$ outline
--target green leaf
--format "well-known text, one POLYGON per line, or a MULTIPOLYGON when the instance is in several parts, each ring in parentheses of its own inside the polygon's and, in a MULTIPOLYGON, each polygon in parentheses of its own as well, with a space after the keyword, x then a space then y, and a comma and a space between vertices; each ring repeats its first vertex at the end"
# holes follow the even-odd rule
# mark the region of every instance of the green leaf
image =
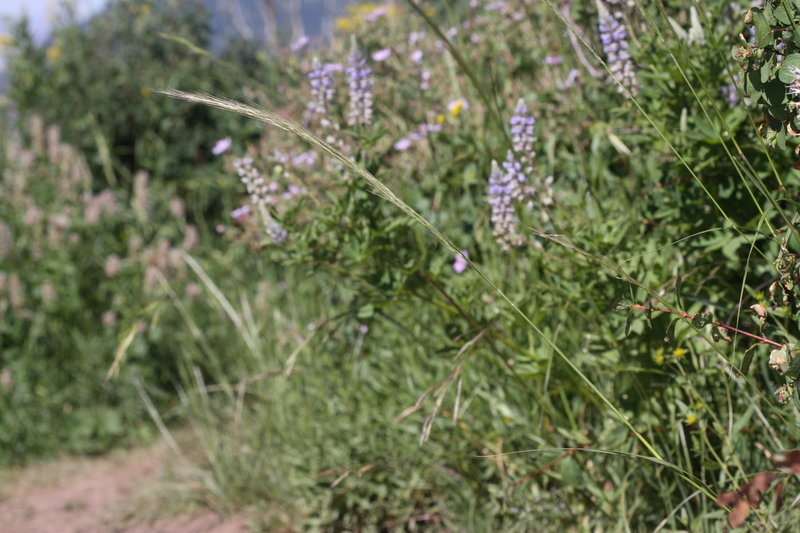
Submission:
POLYGON ((752 19, 756 32, 756 36, 755 43, 760 46, 764 46, 768 44, 772 37, 771 30, 771 26, 768 21, 763 12, 759 12, 759 10, 753 9, 752 14, 753 15, 752 19))
POLYGON ((374 306, 371 304, 366 304, 359 309, 357 315, 358 318, 363 319, 370 318, 374 313, 374 306))
POLYGON ((789 84, 795 79, 796 75, 793 71, 798 68, 800 68, 800 53, 794 53, 788 55, 783 61, 778 72, 778 77, 784 84, 789 84))
POLYGON ((742 374, 747 375, 749 371, 755 352, 759 345, 760 344, 754 344, 749 348, 747 349, 744 355, 741 366, 741 370, 742 374))
POLYGON ((764 84, 764 99, 768 105, 775 106, 780 106, 788 100, 786 86, 778 79, 774 79, 764 84))

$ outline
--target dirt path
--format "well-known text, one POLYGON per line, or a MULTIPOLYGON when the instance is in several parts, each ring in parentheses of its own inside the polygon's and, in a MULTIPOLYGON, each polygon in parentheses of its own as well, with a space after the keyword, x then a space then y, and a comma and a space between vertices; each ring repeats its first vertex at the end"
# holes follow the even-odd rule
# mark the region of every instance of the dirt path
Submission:
POLYGON ((162 443, 149 448, 128 451, 97 459, 64 459, 36 465, 17 471, 0 473, 0 531, 6 533, 247 533, 247 529, 240 517, 225 518, 208 511, 180 512, 176 515, 163 518, 164 501, 158 502, 158 493, 164 494, 163 472, 168 462, 169 454, 166 446, 162 443))

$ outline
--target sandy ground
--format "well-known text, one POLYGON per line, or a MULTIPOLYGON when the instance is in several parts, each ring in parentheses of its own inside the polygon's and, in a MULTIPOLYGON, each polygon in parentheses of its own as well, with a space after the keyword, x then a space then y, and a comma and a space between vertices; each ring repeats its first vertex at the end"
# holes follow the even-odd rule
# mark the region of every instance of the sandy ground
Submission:
POLYGON ((68 458, 35 465, 20 470, 0 473, 0 533, 244 533, 248 531, 240 517, 223 517, 209 511, 190 511, 179 503, 159 500, 165 496, 163 472, 171 458, 168 448, 162 443, 149 448, 116 453, 99 459, 68 458), (178 512, 164 517, 164 509, 178 512))

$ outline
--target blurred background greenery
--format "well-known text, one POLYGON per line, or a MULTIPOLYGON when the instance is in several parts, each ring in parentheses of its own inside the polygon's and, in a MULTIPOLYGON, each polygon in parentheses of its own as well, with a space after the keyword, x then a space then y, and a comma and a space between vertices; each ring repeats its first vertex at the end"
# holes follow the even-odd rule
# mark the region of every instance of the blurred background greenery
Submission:
MULTIPOLYGON (((24 21, 15 27, 6 44, 8 78, 0 164, 0 464, 19 464, 62 452, 97 453, 154 439, 153 419, 194 428, 203 453, 197 499, 222 510, 252 509, 257 526, 329 531, 455 530, 532 531, 720 531, 729 526, 715 496, 740 487, 756 472, 776 469, 768 455, 797 447, 799 402, 792 391, 781 405, 772 392, 793 384, 798 370, 777 366, 768 343, 703 322, 730 325, 778 344, 797 343, 798 324, 792 302, 770 302, 769 286, 782 278, 775 259, 793 260, 798 177, 790 149, 767 151, 760 135, 758 101, 749 108, 733 83, 740 68, 732 58, 750 1, 568 2, 440 2, 337 5, 339 17, 299 30, 289 13, 275 12, 281 32, 251 34, 235 26, 228 34, 217 27, 223 3, 116 0, 85 23, 65 18, 46 42, 38 42, 24 21), (516 212, 523 245, 505 251, 495 240, 487 197, 492 161, 503 162, 514 142, 510 121, 521 98, 536 118, 535 167, 527 177, 535 193, 516 212), (153 92, 168 87, 250 102, 302 123, 372 175, 464 251, 483 274, 453 266, 460 261, 421 226, 317 146, 254 120, 153 92), (625 24, 636 75, 636 101, 609 84, 598 21, 604 9, 625 24), (269 220, 288 232, 284 243, 269 238, 256 209, 231 215, 249 202, 236 170, 244 157, 284 196, 269 206, 269 220), (365 56, 374 80, 374 121, 349 127, 346 69, 354 46, 365 56), (335 93, 325 117, 315 115, 308 78, 315 57, 332 68, 335 93), (264 502, 280 503, 287 512, 258 514, 264 502), (776 303, 764 320, 747 309, 776 303)), ((797 518, 794 505, 776 513, 772 495, 750 518, 751 531, 790 531, 797 518)), ((797 480, 782 478, 792 500, 797 480)))

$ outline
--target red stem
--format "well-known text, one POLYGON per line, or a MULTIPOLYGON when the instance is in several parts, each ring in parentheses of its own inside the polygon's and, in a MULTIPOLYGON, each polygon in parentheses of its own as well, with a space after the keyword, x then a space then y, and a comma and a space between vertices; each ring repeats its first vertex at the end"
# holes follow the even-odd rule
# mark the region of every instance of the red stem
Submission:
MULTIPOLYGON (((782 347, 782 344, 767 338, 756 335, 717 321, 713 321, 712 324, 727 330, 735 332, 742 335, 747 336, 768 344, 778 347, 782 347)), ((696 316, 682 311, 677 313, 672 310, 654 307, 651 307, 650 310, 669 313, 672 314, 678 314, 685 318, 694 319, 696 316)), ((635 304, 625 306, 629 308, 641 310, 647 310, 646 306, 635 304)))

